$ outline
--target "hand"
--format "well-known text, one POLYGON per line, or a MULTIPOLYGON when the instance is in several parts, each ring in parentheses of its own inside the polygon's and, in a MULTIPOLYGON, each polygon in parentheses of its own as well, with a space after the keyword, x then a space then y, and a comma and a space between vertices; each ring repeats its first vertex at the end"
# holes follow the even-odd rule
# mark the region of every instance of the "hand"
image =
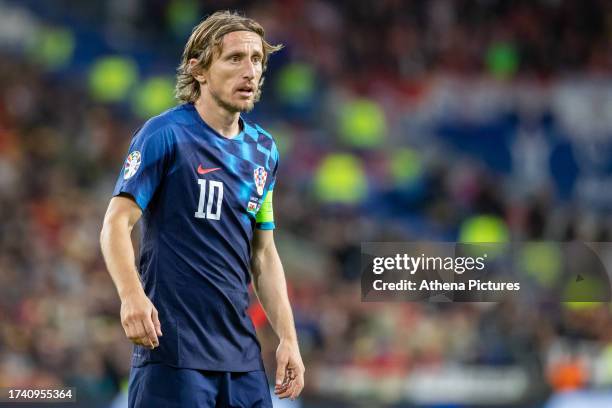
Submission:
POLYGON ((152 350, 159 345, 158 336, 162 336, 161 327, 158 317, 158 313, 153 304, 143 291, 141 290, 122 297, 121 312, 121 322, 127 337, 135 344, 144 346, 152 350))
POLYGON ((291 341, 281 340, 276 352, 277 367, 276 374, 275 394, 282 399, 288 397, 293 400, 299 396, 304 386, 304 374, 305 370, 299 350, 297 341, 291 341))

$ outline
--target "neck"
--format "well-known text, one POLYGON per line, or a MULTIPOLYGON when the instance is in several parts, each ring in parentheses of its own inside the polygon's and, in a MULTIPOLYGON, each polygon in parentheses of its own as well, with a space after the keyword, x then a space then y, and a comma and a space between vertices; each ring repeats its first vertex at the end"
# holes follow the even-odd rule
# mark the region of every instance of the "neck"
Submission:
POLYGON ((194 104, 197 111, 200 116, 207 124, 221 135, 227 138, 232 138, 238 135, 240 131, 239 120, 240 112, 232 112, 219 105, 212 96, 204 97, 202 94, 194 104))

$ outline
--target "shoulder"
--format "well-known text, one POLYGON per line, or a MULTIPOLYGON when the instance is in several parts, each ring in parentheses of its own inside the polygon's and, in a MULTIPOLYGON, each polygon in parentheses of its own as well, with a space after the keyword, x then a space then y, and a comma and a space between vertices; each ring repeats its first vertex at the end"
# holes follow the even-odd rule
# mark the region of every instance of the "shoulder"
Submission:
POLYGON ((267 151, 275 162, 278 161, 278 151, 275 139, 269 132, 265 130, 259 125, 255 123, 248 121, 243 118, 244 126, 244 132, 249 136, 256 141, 259 151, 263 150, 267 151))
POLYGON ((150 118, 145 122, 137 132, 137 137, 147 139, 164 139, 171 142, 175 137, 181 127, 188 124, 188 116, 185 115, 185 109, 184 105, 179 105, 165 111, 158 115, 150 118))
POLYGON ((147 133, 156 133, 162 131, 175 130, 180 127, 188 124, 188 115, 186 115, 186 109, 184 105, 178 105, 163 112, 147 120, 144 124, 141 129, 147 133))

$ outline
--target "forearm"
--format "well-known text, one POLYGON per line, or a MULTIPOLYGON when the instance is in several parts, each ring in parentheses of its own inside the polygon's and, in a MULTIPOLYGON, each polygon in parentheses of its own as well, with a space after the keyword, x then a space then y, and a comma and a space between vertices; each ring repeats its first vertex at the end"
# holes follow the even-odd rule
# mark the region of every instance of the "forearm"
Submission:
POLYGON ((288 298, 286 282, 282 264, 275 247, 273 245, 266 249, 255 255, 252 260, 252 268, 254 289, 261 304, 274 331, 281 340, 297 341, 293 316, 288 298))
POLYGON ((131 293, 142 291, 142 286, 135 265, 135 257, 130 235, 131 229, 127 223, 123 223, 119 221, 105 222, 102 230, 100 239, 103 256, 108 270, 115 285, 120 298, 123 299, 131 293))

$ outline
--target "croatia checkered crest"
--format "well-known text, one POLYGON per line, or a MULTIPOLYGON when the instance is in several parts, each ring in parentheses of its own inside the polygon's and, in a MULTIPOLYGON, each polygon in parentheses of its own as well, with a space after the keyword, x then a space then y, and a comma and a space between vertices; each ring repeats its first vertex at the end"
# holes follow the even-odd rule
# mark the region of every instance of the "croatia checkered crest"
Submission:
POLYGON ((263 193, 264 188, 267 176, 267 174, 266 170, 262 167, 257 167, 254 171, 254 179, 257 190, 257 193, 261 196, 263 193))

